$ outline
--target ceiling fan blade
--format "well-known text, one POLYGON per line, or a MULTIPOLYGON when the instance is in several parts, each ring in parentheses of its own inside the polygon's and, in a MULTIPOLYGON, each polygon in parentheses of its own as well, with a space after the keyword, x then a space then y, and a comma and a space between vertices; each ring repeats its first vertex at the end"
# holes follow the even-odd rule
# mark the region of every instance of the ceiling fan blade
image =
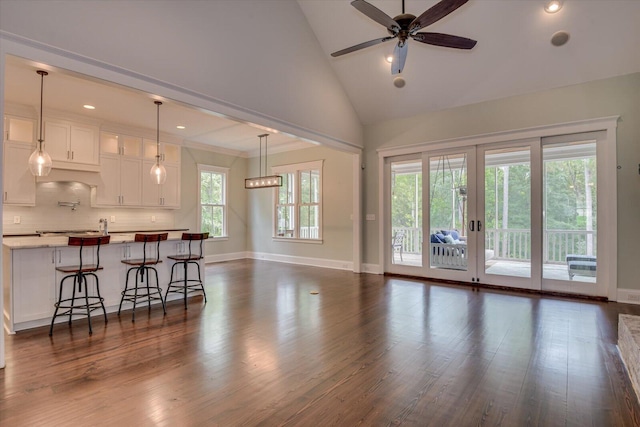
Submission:
POLYGON ((343 49, 335 52, 330 55, 333 57, 337 57, 349 53, 362 49, 382 43, 395 38, 395 36, 389 36, 382 38, 373 40, 365 42, 343 49))
POLYGON ((413 34, 423 28, 430 25, 443 18, 465 4, 469 0, 443 0, 438 3, 423 13, 412 22, 409 27, 409 31, 413 34))
POLYGON ((384 26, 395 34, 400 30, 400 26, 396 21, 386 14, 379 9, 367 2, 363 0, 355 0, 351 2, 351 5, 371 19, 379 23, 384 26))
POLYGON ((407 55, 408 48, 408 44, 405 42, 399 41, 394 49, 392 65, 392 73, 393 75, 401 73, 404 68, 405 63, 407 55))
POLYGON ((421 32, 411 36, 415 40, 427 44, 445 47, 461 49, 472 49, 477 44, 476 40, 448 34, 425 32, 421 32))

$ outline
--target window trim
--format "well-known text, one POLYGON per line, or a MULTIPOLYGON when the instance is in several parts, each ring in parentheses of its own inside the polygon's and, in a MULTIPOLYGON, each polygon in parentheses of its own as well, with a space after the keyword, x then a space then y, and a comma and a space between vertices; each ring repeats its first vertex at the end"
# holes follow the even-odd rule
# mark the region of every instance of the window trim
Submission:
POLYGON ((278 200, 278 194, 280 187, 273 188, 273 206, 272 239, 275 241, 320 244, 323 242, 323 171, 324 159, 321 160, 311 161, 271 167, 271 173, 276 174, 294 173, 294 204, 295 220, 294 237, 289 237, 277 236, 278 200), (318 238, 299 238, 299 219, 301 203, 300 200, 300 171, 319 170, 319 177, 318 218, 318 238))
POLYGON ((198 232, 202 232, 202 218, 201 179, 202 172, 217 173, 223 175, 223 205, 210 205, 213 206, 222 206, 223 212, 223 228, 221 236, 210 236, 209 240, 228 240, 228 211, 229 199, 228 201, 229 174, 230 168, 197 163, 198 172, 197 179, 198 184, 197 189, 197 202, 198 206, 197 217, 197 226, 198 232))

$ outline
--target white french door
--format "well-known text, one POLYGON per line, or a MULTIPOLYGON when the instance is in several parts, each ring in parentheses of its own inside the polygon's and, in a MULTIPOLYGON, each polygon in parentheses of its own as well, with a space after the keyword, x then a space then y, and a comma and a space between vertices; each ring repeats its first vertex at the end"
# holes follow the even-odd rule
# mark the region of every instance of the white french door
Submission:
POLYGON ((423 193, 423 210, 428 213, 423 219, 424 238, 423 251, 423 271, 428 277, 475 282, 476 278, 477 252, 477 230, 476 207, 477 185, 476 180, 472 179, 476 174, 476 147, 463 147, 458 149, 423 152, 423 169, 425 173, 423 193))
POLYGON ((603 253, 605 240, 598 238, 598 223, 611 218, 605 209, 607 196, 597 178, 606 175, 603 162, 597 159, 604 156, 606 132, 602 131, 522 140, 422 152, 418 154, 387 159, 386 168, 389 184, 385 200, 389 200, 386 216, 392 220, 385 231, 389 240, 385 268, 388 272, 525 289, 563 292, 595 296, 607 296, 606 275, 610 266, 599 261, 598 253, 603 253))
POLYGON ((539 233, 531 231, 539 228, 539 180, 535 178, 539 176, 539 139, 484 145, 478 147, 478 165, 476 179, 478 186, 477 209, 477 219, 479 223, 478 240, 477 281, 487 284, 527 289, 539 289, 540 255, 540 244, 539 233))

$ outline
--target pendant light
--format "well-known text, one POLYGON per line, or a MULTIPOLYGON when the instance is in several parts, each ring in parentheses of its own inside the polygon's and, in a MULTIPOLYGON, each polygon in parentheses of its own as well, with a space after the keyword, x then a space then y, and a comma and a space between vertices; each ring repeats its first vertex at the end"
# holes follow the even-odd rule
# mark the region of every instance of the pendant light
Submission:
POLYGON ((38 144, 35 150, 29 158, 28 163, 30 171, 34 176, 40 177, 47 176, 51 170, 52 166, 52 160, 49 154, 44 151, 42 144, 44 142, 43 135, 43 84, 44 76, 48 75, 48 72, 41 70, 37 70, 37 74, 41 75, 40 102, 40 116, 39 133, 38 144))
POLYGON ((162 105, 162 101, 153 101, 157 106, 157 127, 156 150, 156 163, 151 167, 150 174, 154 182, 159 185, 164 184, 167 178, 167 173, 165 168, 160 162, 161 157, 160 153, 159 132, 159 115, 160 105, 162 105))
POLYGON ((262 138, 265 138, 265 159, 264 157, 265 174, 267 171, 267 138, 270 134, 263 134, 258 136, 260 140, 260 156, 259 160, 260 170, 260 176, 258 177, 245 179, 245 189, 254 189, 272 187, 280 187, 282 184, 282 176, 277 175, 267 176, 262 176, 262 138))

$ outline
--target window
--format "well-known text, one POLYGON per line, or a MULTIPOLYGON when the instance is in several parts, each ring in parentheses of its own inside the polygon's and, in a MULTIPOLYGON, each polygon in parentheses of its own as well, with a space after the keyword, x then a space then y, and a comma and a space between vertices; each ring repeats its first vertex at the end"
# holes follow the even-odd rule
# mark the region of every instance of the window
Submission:
POLYGON ((308 240, 322 240, 322 234, 321 218, 322 214, 321 204, 322 196, 322 169, 323 161, 317 161, 271 168, 274 173, 281 175, 284 183, 276 189, 276 197, 274 217, 275 221, 274 236, 278 238, 286 238, 308 240))
POLYGON ((198 165, 199 177, 200 182, 199 191, 199 201, 200 205, 199 216, 200 232, 208 232, 210 237, 227 237, 227 185, 228 169, 224 168, 204 165, 198 165))

